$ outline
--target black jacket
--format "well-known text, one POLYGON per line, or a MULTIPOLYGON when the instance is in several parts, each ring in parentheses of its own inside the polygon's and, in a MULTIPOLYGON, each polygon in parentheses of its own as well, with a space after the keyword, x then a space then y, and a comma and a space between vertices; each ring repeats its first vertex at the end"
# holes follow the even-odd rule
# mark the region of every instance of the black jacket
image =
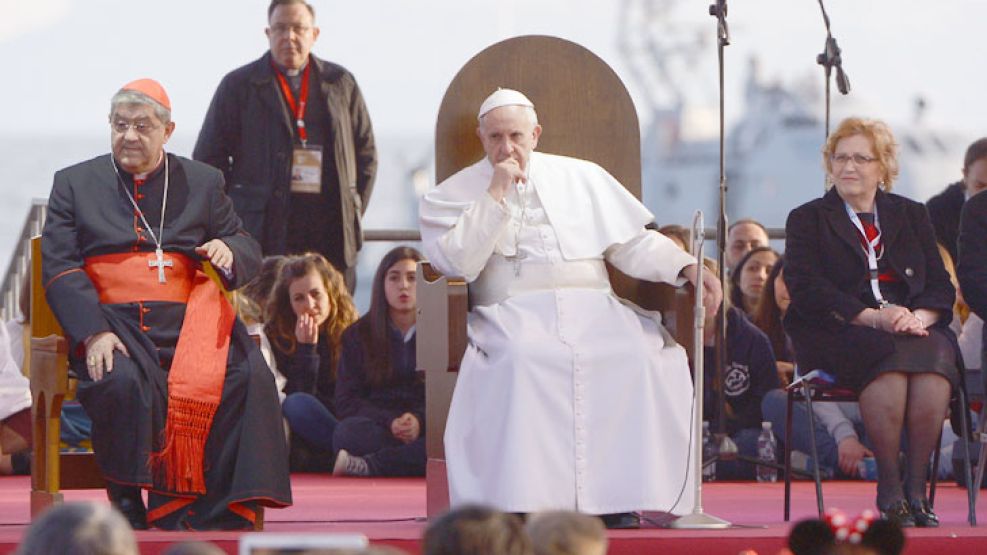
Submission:
POLYGON ((940 193, 929 199, 926 203, 930 219, 938 241, 947 249, 955 262, 957 258, 957 245, 960 217, 965 200, 965 186, 963 182, 957 182, 950 185, 940 193))
POLYGON ((281 350, 275 340, 271 342, 272 351, 278 368, 286 377, 284 392, 289 395, 295 393, 306 393, 314 396, 336 417, 335 396, 336 381, 332 369, 332 348, 328 336, 324 333, 320 333, 316 344, 296 343, 294 352, 289 354, 281 350))
MULTIPOLYGON (((230 73, 223 78, 210 105, 193 152, 193 157, 221 169, 225 174, 228 193, 248 232, 258 240, 265 255, 284 254, 286 249, 293 138, 293 128, 268 52, 259 59, 230 73)), ((377 156, 371 122, 361 93, 353 76, 343 67, 312 56, 313 76, 327 104, 332 132, 331 151, 323 154, 334 161, 341 204, 344 263, 353 266, 362 243, 361 219, 370 197, 376 172, 377 156)))
MULTIPOLYGON (((860 297, 868 279, 866 256, 841 199, 834 188, 824 195, 793 210, 787 220, 785 280, 791 296, 791 305, 784 319, 784 325, 793 342, 797 361, 804 371, 820 368, 835 374, 840 382, 850 387, 859 386, 859 380, 870 367, 894 351, 891 333, 850 323, 867 305, 860 297)), ((902 304, 911 309, 922 308, 936 310, 941 314, 937 325, 948 335, 955 292, 937 249, 934 233, 924 205, 898 195, 878 191, 876 200, 886 261, 908 289, 902 304)))
POLYGON ((957 272, 964 298, 974 312, 982 318, 987 319, 987 194, 977 194, 967 201, 962 210, 962 215, 959 227, 959 255, 957 272))

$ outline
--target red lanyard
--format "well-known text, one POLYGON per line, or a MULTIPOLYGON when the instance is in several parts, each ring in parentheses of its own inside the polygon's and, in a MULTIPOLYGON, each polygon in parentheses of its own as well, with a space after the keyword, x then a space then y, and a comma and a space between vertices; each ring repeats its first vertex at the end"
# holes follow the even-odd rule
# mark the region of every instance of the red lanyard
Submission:
POLYGON ((303 146, 307 143, 307 132, 304 121, 304 116, 306 109, 309 87, 309 81, 311 65, 309 62, 304 69, 302 79, 300 90, 300 98, 297 104, 286 79, 280 70, 275 68, 276 75, 285 98, 292 113, 295 117, 299 138, 303 146))

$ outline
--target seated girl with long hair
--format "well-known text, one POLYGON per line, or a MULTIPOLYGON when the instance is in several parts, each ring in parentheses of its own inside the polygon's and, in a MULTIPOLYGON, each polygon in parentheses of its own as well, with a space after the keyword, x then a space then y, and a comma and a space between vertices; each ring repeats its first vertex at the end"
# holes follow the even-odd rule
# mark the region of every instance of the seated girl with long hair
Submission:
MULTIPOLYGON (((320 254, 308 253, 289 257, 284 261, 268 303, 265 320, 265 331, 270 341, 278 368, 287 378, 282 411, 293 435, 293 453, 295 449, 295 437, 300 437, 315 451, 316 459, 329 459, 333 449, 332 440, 337 422, 335 403, 336 373, 342 333, 358 316, 341 274, 320 254)), ((295 462, 292 467, 300 470, 308 465, 295 462)))
POLYGON ((731 271, 729 298, 731 305, 741 310, 749 318, 753 318, 757 306, 768 280, 768 275, 774 265, 781 256, 770 247, 763 246, 754 248, 745 255, 731 271))
POLYGON ((336 405, 340 421, 336 428, 333 442, 337 450, 334 475, 377 476, 409 476, 424 475, 426 460, 424 437, 425 427, 424 415, 425 411, 424 381, 416 370, 415 322, 416 316, 416 264, 423 258, 418 251, 409 247, 397 247, 384 256, 374 276, 369 312, 343 333, 336 391, 336 405))

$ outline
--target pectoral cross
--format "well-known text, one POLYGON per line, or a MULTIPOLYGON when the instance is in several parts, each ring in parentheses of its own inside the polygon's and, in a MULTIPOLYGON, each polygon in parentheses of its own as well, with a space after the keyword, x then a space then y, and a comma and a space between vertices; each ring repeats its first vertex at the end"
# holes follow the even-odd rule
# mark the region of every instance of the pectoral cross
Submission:
POLYGON ((166 280, 164 271, 165 267, 173 267, 174 264, 172 260, 165 260, 162 249, 158 247, 155 251, 156 260, 148 260, 148 264, 149 268, 157 267, 159 283, 164 284, 166 280))
POLYGON ((512 256, 506 256, 505 258, 512 261, 514 265, 514 271, 515 277, 520 277, 522 261, 528 257, 519 251, 518 251, 512 256))

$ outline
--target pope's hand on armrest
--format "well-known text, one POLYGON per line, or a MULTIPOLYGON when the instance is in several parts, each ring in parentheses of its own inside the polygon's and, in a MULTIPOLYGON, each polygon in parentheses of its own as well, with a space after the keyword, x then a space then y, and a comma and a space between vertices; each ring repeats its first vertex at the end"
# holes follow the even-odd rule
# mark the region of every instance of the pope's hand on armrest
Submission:
MULTIPOLYGON (((702 286, 703 302, 706 307, 719 307, 723 297, 722 287, 717 277, 711 272, 705 270, 702 274, 702 286)), ((700 289, 697 283, 698 275, 698 264, 690 264, 681 270, 680 275, 692 283, 698 293, 700 289)))

